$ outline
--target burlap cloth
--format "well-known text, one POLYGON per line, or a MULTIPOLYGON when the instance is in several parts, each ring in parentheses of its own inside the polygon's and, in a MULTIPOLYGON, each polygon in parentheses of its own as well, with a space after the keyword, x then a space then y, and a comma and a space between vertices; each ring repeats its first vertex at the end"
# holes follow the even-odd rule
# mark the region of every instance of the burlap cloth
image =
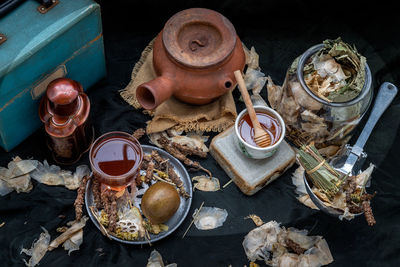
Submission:
MULTIPOLYGON (((235 104, 231 91, 209 104, 198 106, 186 104, 172 97, 158 106, 154 111, 144 111, 152 116, 152 120, 148 122, 146 130, 148 134, 159 132, 172 128, 184 131, 212 131, 219 132, 225 130, 234 123, 237 115, 235 104)), ((153 54, 152 52, 154 39, 152 40, 142 53, 140 59, 136 64, 133 69, 130 82, 127 87, 120 92, 123 99, 132 106, 137 109, 142 108, 136 98, 136 88, 141 84, 157 77, 153 65, 153 54)))

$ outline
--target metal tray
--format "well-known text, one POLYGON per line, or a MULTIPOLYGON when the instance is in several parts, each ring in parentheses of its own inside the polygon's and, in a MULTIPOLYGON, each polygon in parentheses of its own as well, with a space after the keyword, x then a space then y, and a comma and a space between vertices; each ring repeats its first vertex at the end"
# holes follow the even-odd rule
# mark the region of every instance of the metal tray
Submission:
MULTIPOLYGON (((186 192, 191 196, 187 199, 181 197, 181 202, 179 207, 175 214, 165 223, 169 227, 168 231, 162 232, 157 235, 150 234, 150 240, 142 239, 131 241, 121 239, 111 235, 110 236, 112 239, 126 244, 149 244, 162 239, 166 237, 175 231, 180 225, 184 220, 189 212, 192 201, 192 191, 193 193, 192 185, 190 177, 185 168, 180 161, 165 151, 157 147, 145 145, 142 145, 143 152, 146 154, 150 154, 152 150, 157 150, 161 157, 169 160, 169 162, 173 165, 176 172, 182 181, 184 185, 186 192)), ((90 206, 94 206, 94 201, 92 191, 92 183, 90 179, 86 185, 85 200, 86 209, 92 221, 100 231, 100 227, 99 223, 94 216, 89 208, 90 206)), ((140 210, 140 203, 137 203, 139 207, 140 210)), ((147 189, 148 185, 144 188, 147 189)), ((138 198, 139 200, 142 198, 138 198)))

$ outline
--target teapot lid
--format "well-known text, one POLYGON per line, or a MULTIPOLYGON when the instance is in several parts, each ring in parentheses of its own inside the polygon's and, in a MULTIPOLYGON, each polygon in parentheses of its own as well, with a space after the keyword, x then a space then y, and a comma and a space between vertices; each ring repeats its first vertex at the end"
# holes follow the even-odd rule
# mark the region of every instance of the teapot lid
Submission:
POLYGON ((218 64, 225 60, 233 51, 235 47, 237 38, 235 28, 229 20, 221 14, 213 10, 202 8, 190 8, 177 13, 168 20, 163 29, 162 38, 164 47, 170 56, 178 62, 188 67, 195 68, 207 68, 218 64))

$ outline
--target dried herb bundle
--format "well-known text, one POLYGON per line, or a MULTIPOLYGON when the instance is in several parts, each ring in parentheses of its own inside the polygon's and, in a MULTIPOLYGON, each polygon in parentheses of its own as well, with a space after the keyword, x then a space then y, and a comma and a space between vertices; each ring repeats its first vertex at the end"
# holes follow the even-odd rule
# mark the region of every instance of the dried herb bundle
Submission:
POLYGON ((310 207, 315 208, 309 202, 309 197, 306 193, 302 176, 305 170, 313 185, 312 192, 327 206, 344 212, 339 218, 353 219, 355 214, 364 213, 367 223, 371 226, 376 223, 370 205, 370 200, 376 195, 367 193, 365 188, 374 167, 372 164, 368 169, 356 176, 350 176, 338 173, 326 162, 313 145, 303 145, 298 151, 297 157, 301 167, 299 167, 300 171, 296 171, 292 178, 293 183, 297 186, 296 191, 300 195, 298 199, 304 204, 310 207))
POLYGON ((324 193, 331 199, 338 193, 342 184, 346 177, 335 170, 330 166, 320 154, 316 148, 312 145, 303 145, 298 151, 298 159, 300 163, 303 167, 314 185, 324 193))

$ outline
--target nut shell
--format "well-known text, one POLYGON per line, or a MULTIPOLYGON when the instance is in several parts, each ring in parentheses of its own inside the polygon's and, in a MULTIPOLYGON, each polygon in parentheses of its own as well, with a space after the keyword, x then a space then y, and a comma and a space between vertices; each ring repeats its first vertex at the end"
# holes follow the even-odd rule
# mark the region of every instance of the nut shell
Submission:
POLYGON ((178 209, 180 205, 180 197, 175 187, 167 183, 161 182, 157 182, 148 188, 144 194, 141 201, 141 208, 144 215, 152 224, 158 224, 163 223, 170 219, 175 213, 178 209))

